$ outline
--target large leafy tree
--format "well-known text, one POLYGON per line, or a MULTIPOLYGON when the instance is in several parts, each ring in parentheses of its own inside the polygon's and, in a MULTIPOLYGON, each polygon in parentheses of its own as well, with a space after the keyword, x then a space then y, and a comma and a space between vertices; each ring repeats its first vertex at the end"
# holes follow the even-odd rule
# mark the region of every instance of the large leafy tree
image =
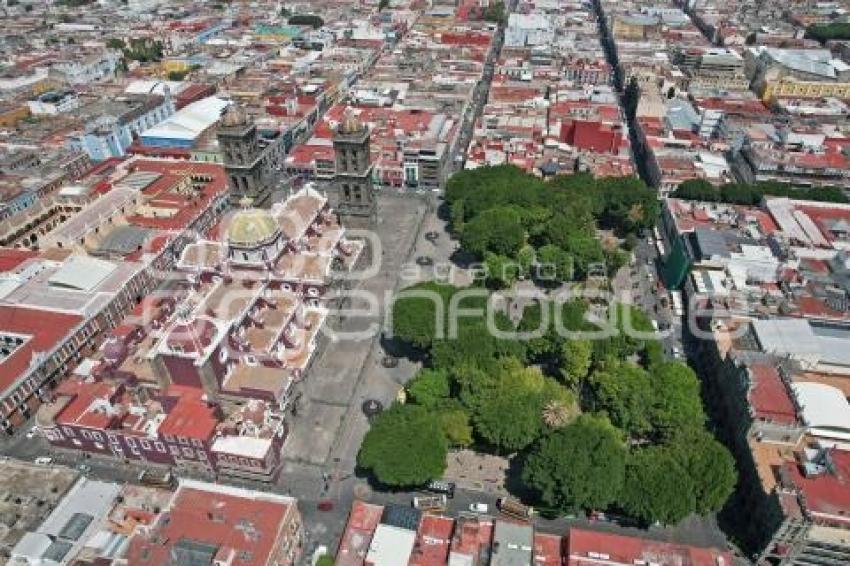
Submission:
POLYGON ((546 405, 556 400, 568 408, 573 407, 575 402, 571 393, 549 378, 545 377, 537 367, 524 367, 517 359, 509 358, 503 361, 495 379, 479 391, 474 407, 473 421, 477 434, 487 443, 504 452, 512 452, 520 450, 532 443, 541 433, 543 429, 546 405))
POLYGON ((705 417, 700 396, 700 385, 697 377, 691 368, 681 362, 666 362, 652 368, 650 373, 654 399, 650 415, 653 427, 657 435, 663 438, 667 438, 684 430, 698 430, 703 428, 705 423, 705 417))
POLYGON ((572 280, 573 276, 574 264, 572 256, 567 252, 558 246, 553 244, 548 244, 541 247, 537 253, 537 262, 538 268, 537 275, 539 279, 550 282, 554 284, 572 280))
POLYGON ((555 430, 542 438, 534 445, 523 466, 522 476, 527 485, 536 491, 541 501, 546 505, 564 512, 571 512, 580 509, 604 509, 615 501, 622 488, 625 475, 626 450, 617 431, 607 419, 583 414, 573 423, 555 430))
POLYGON ((574 387, 588 376, 592 361, 592 344, 587 340, 580 340, 566 339, 562 344, 559 353, 559 359, 560 373, 565 383, 570 386, 574 387))
POLYGON ((468 412, 461 408, 446 409, 440 413, 440 420, 443 431, 450 446, 457 447, 467 447, 471 445, 473 441, 473 430, 470 421, 470 416, 468 412))
POLYGON ((719 511, 733 491, 737 480, 737 473, 734 460, 730 452, 709 433, 701 429, 689 429, 681 432, 669 443, 669 448, 678 462, 692 480, 697 512, 702 514, 719 511))
POLYGON ((505 359, 496 378, 489 388, 480 391, 473 420, 476 432, 489 444, 502 451, 509 452, 520 450, 535 440, 542 430, 543 424, 543 402, 542 395, 545 379, 539 369, 531 367, 525 368, 515 359, 505 359))
POLYGON ((407 390, 408 394, 415 403, 430 408, 436 408, 443 404, 450 396, 451 392, 450 388, 451 382, 450 377, 447 371, 443 369, 430 369, 426 368, 421 370, 407 385, 407 390))
POLYGON ((514 208, 508 207, 496 207, 483 212, 465 224, 461 240, 464 248, 480 257, 484 256, 488 252, 498 255, 514 257, 524 244, 525 233, 520 216, 514 208))
POLYGON ((693 512, 696 506, 695 492, 692 479, 688 472, 665 446, 651 446, 636 451, 628 458, 624 488, 619 498, 619 503, 628 514, 648 524, 658 521, 664 524, 675 524, 693 512))
POLYGON ((595 409, 606 413, 614 424, 632 438, 643 438, 651 431, 650 410, 653 403, 653 392, 650 378, 646 371, 632 363, 620 363, 595 372, 591 375, 589 382, 591 386, 595 409))
POLYGON ((357 460, 359 466, 372 472, 379 482, 389 486, 417 486, 442 476, 446 465, 447 441, 439 420, 435 414, 418 405, 396 405, 378 416, 374 421, 362 444, 357 460))

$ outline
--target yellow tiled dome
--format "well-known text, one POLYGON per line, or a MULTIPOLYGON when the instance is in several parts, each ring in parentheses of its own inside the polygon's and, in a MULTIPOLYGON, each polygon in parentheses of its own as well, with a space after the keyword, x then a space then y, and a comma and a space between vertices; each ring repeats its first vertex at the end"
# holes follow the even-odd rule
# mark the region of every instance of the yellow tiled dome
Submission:
POLYGON ((228 231, 228 239, 229 243, 240 246, 251 247, 261 245, 270 241, 279 233, 279 225, 272 215, 267 210, 255 209, 245 209, 235 213, 231 221, 228 231))

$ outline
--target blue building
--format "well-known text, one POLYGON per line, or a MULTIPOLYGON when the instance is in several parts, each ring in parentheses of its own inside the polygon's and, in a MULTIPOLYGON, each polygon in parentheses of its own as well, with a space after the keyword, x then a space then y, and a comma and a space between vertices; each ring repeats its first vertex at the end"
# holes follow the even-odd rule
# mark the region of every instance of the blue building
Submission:
POLYGON ((166 87, 164 96, 151 94, 143 95, 126 95, 110 101, 100 102, 86 107, 82 110, 92 118, 87 121, 83 131, 70 137, 68 142, 71 147, 86 152, 93 161, 100 161, 113 157, 123 157, 128 147, 146 130, 174 115, 175 107, 169 91, 166 87))

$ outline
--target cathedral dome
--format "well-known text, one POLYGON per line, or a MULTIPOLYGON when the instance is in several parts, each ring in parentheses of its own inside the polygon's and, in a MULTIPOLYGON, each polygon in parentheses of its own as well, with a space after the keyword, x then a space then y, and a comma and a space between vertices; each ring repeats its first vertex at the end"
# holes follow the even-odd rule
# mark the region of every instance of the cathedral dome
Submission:
POLYGON ((239 247, 257 247, 268 243, 276 237, 280 231, 279 224, 268 211, 259 209, 245 209, 235 213, 228 228, 228 242, 239 247))

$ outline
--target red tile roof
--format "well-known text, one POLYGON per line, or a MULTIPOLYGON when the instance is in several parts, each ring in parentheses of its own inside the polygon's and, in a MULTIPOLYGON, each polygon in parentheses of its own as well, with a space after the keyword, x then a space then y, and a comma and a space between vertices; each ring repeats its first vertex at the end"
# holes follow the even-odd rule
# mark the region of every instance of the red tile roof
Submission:
POLYGON ((384 509, 383 506, 370 504, 357 500, 352 505, 347 524, 340 543, 335 562, 336 566, 360 566, 364 563, 372 538, 381 518, 384 509))
POLYGON ((23 262, 38 255, 36 252, 30 250, 17 248, 0 248, 0 272, 8 272, 14 270, 23 262))
POLYGON ((788 391, 777 369, 772 366, 761 364, 753 364, 749 368, 752 381, 749 400, 755 414, 755 418, 793 426, 798 422, 796 409, 788 391))
POLYGON ((172 547, 182 541, 190 541, 206 543, 218 548, 217 558, 234 566, 263 566, 277 562, 281 536, 290 534, 284 531, 285 523, 295 510, 294 502, 271 498, 257 492, 250 497, 238 495, 239 492, 223 490, 211 485, 209 489, 202 489, 181 485, 168 508, 150 530, 136 535, 131 539, 127 554, 128 563, 138 566, 157 566, 170 563, 172 547), (232 561, 228 562, 228 557, 232 552, 232 561))
POLYGON ((207 209, 213 200, 227 189, 227 180, 224 168, 220 164, 179 161, 159 161, 142 159, 133 163, 132 172, 144 171, 160 173, 161 177, 142 190, 149 205, 173 209, 174 213, 169 216, 152 217, 136 215, 127 218, 128 223, 145 228, 172 230, 183 229, 190 225, 201 213, 207 209), (209 182, 202 185, 200 191, 192 198, 172 191, 176 184, 188 175, 198 178, 209 178, 209 182))
POLYGON ((112 428, 121 415, 115 413, 111 414, 102 408, 95 407, 95 402, 101 400, 110 406, 114 404, 116 398, 124 389, 102 381, 91 383, 75 379, 71 379, 61 383, 56 390, 57 395, 67 395, 72 397, 71 401, 55 416, 55 423, 62 425, 72 425, 84 427, 96 430, 104 430, 112 428))
POLYGON ((541 533, 534 533, 534 566, 559 566, 563 564, 563 554, 564 540, 561 536, 541 533))
POLYGON ((462 517, 457 522, 450 552, 472 557, 472 564, 477 563, 483 548, 489 548, 491 544, 494 527, 493 521, 489 519, 466 517, 462 517))
POLYGON ((170 385, 165 396, 177 396, 177 404, 170 410, 158 429, 159 435, 166 435, 208 441, 213 437, 216 428, 220 422, 219 415, 217 408, 201 399, 202 391, 188 387, 170 385))
POLYGON ((454 522, 452 518, 433 515, 426 515, 421 518, 418 530, 415 545, 409 561, 409 566, 442 566, 447 563, 451 539, 454 528, 454 522))
POLYGON ((11 305, 1 305, 0 310, 0 331, 29 337, 23 344, 13 351, 0 362, 0 391, 4 390, 15 382, 29 367, 36 353, 48 353, 65 339, 78 326, 84 321, 79 315, 32 309, 11 305))
POLYGON ((648 563, 656 563, 662 566, 677 566, 681 564, 692 566, 717 566, 721 563, 732 565, 732 555, 729 551, 661 542, 635 537, 612 534, 576 528, 571 528, 568 535, 568 566, 588 566, 600 564, 599 555, 606 556, 604 564, 633 566, 637 560, 643 560, 648 563))
POLYGON ((815 516, 816 520, 824 520, 831 524, 841 525, 846 529, 850 524, 850 452, 832 449, 829 454, 832 464, 831 471, 827 470, 823 473, 806 477, 795 462, 786 463, 784 468, 787 473, 787 477, 797 488, 803 496, 805 512, 815 516))

